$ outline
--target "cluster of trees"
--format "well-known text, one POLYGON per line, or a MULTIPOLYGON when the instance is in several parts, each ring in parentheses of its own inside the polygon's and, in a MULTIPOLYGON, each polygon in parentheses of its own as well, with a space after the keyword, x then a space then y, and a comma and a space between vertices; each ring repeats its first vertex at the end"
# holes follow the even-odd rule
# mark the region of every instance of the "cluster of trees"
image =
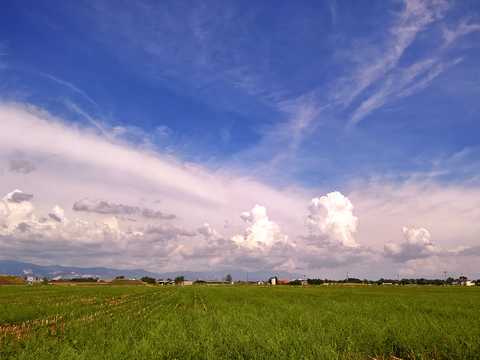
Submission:
MULTIPOLYGON (((410 285, 445 285, 445 280, 439 279, 429 279, 421 278, 417 279, 413 278, 409 279, 404 278, 400 280, 396 279, 386 279, 382 278, 378 280, 374 281, 366 279, 362 280, 355 278, 349 278, 344 280, 314 279, 307 279, 309 285, 321 285, 325 283, 359 283, 377 285, 387 284, 410 285)), ((450 277, 446 281, 447 285, 453 285, 456 281, 454 278, 450 277)), ((463 275, 460 279, 467 279, 463 275)), ((290 284, 294 284, 291 281, 290 284)))
POLYGON ((156 283, 156 279, 151 277, 146 276, 141 278, 141 281, 149 284, 154 284, 156 283))
POLYGON ((291 282, 284 284, 287 285, 302 285, 302 282, 301 281, 297 279, 298 280, 290 281, 291 282))
MULTIPOLYGON (((382 278, 377 281, 371 282, 372 283, 380 285, 387 283, 403 285, 445 285, 445 280, 439 279, 429 279, 421 278, 417 279, 413 278, 409 279, 404 278, 400 280, 396 279, 384 279, 382 278)), ((451 277, 447 279, 447 283, 448 285, 452 285, 455 281, 456 280, 451 277)))
POLYGON ((362 283, 366 284, 370 282, 366 279, 362 280, 355 278, 350 278, 343 280, 317 279, 307 279, 308 284, 311 285, 321 285, 325 283, 362 283))

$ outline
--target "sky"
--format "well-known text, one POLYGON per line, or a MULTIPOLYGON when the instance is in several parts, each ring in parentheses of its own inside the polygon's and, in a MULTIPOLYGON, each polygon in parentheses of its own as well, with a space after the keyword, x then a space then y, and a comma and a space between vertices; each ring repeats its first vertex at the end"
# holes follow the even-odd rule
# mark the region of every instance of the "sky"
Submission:
POLYGON ((155 272, 190 270, 285 270, 314 278, 386 278, 428 278, 459 277, 480 278, 480 64, 480 4, 476 1, 413 0, 368 2, 334 0, 294 2, 218 1, 191 2, 153 1, 28 1, 3 3, 0 15, 0 258, 49 265, 143 269, 155 272))

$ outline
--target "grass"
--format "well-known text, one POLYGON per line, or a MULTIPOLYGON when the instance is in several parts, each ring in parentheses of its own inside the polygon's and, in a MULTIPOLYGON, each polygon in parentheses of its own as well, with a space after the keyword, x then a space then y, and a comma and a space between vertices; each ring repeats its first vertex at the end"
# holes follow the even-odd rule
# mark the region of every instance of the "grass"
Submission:
POLYGON ((159 287, 63 287, 47 286, 43 287, 0 288, 0 346, 0 358, 51 359, 217 359, 221 358, 236 359, 364 359, 397 357, 403 359, 480 359, 480 320, 478 314, 480 289, 453 287, 374 287, 212 286, 159 287))
POLYGON ((116 279, 114 280, 113 280, 109 283, 106 285, 125 286, 143 286, 146 284, 141 281, 136 279, 116 279))

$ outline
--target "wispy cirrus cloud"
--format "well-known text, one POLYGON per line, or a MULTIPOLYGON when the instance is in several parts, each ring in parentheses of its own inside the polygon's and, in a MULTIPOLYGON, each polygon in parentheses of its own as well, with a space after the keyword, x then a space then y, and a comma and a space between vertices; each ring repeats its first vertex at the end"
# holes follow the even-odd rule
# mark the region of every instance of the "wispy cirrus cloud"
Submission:
POLYGON ((42 73, 38 73, 42 76, 67 87, 74 91, 74 92, 79 94, 85 99, 94 105, 98 106, 98 104, 90 97, 84 92, 82 91, 72 84, 66 81, 59 79, 56 77, 49 74, 42 73))
POLYGON ((365 100, 361 104, 353 113, 349 119, 349 125, 354 125, 370 114, 376 109, 381 107, 394 98, 399 98, 413 95, 416 92, 424 88, 436 77, 451 66, 457 64, 461 59, 456 60, 447 64, 441 62, 440 59, 428 59, 415 63, 406 69, 399 69, 384 77, 381 87, 365 100))
POLYGON ((358 95, 375 82, 397 66, 399 60, 405 51, 414 41, 418 33, 426 29, 428 25, 443 17, 444 13, 448 8, 446 1, 432 1, 430 0, 420 1, 407 0, 403 2, 404 8, 395 15, 394 25, 388 29, 388 34, 382 43, 372 48, 368 47, 364 50, 357 49, 352 55, 353 60, 358 62, 355 71, 337 84, 338 90, 333 93, 332 98, 336 102, 347 105, 353 101, 358 95))
POLYGON ((474 24, 476 23, 469 24, 468 25, 466 20, 465 20, 453 30, 446 27, 443 28, 443 36, 445 40, 445 45, 449 45, 461 36, 466 35, 472 32, 480 30, 480 24, 474 24))

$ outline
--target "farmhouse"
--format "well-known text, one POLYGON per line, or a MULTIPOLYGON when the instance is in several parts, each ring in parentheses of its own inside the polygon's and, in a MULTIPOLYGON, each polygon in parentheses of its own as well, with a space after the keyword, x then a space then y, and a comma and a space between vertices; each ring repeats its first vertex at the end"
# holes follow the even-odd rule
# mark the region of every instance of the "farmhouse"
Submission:
POLYGON ((468 279, 464 276, 463 276, 456 280, 456 285, 459 286, 474 286, 475 284, 474 282, 468 279))
POLYGON ((170 279, 165 280, 159 279, 160 280, 156 280, 158 286, 159 285, 175 285, 174 280, 170 280, 170 279))
POLYGON ((42 281, 39 278, 31 276, 27 276, 27 277, 26 281, 30 284, 36 283, 40 283, 42 281))

